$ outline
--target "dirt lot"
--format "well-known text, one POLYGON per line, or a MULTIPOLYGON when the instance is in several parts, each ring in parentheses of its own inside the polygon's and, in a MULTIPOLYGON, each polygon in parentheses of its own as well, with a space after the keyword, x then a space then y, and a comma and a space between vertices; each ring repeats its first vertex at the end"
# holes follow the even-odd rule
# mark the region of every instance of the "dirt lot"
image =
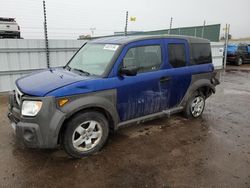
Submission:
POLYGON ((148 122, 144 124, 122 129, 110 138, 104 149, 96 155, 79 160, 73 160, 67 157, 62 150, 34 150, 21 147, 17 142, 6 117, 7 109, 6 96, 0 96, 0 103, 0 187, 97 187, 201 187, 250 187, 250 66, 230 67, 222 76, 221 85, 217 87, 217 93, 207 100, 207 104, 202 118, 194 120, 188 120, 179 115, 148 122))

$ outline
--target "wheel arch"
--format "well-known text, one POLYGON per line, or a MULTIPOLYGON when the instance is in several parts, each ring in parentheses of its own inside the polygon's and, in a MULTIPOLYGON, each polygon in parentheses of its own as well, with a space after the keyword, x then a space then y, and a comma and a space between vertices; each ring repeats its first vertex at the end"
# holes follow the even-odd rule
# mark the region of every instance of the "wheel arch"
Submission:
POLYGON ((199 87, 194 91, 197 91, 202 94, 205 98, 207 98, 213 94, 211 93, 215 93, 215 88, 210 85, 204 85, 199 87))
POLYGON ((98 97, 85 97, 87 98, 77 100, 72 103, 62 110, 65 112, 66 116, 65 120, 62 123, 58 128, 57 132, 56 130, 56 134, 58 137, 58 142, 59 144, 61 140, 61 136, 67 125, 67 122, 76 115, 80 113, 92 111, 101 113, 102 114, 107 118, 109 124, 110 132, 115 131, 120 120, 114 104, 104 98, 98 97))
POLYGON ((205 90, 209 90, 210 92, 215 93, 216 89, 215 91, 215 86, 212 84, 210 79, 202 79, 198 80, 192 84, 190 88, 190 92, 188 93, 192 93, 196 91, 204 92, 205 90))
POLYGON ((181 103, 181 106, 186 106, 186 104, 189 98, 193 93, 197 91, 200 92, 207 98, 213 93, 215 93, 216 89, 215 91, 215 86, 211 83, 210 79, 200 79, 192 83, 191 84, 183 99, 181 103))

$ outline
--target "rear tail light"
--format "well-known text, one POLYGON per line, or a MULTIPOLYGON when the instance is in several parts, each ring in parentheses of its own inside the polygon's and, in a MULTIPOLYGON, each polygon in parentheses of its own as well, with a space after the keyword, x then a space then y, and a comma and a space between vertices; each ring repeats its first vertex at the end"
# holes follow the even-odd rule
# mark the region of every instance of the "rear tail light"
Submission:
POLYGON ((18 30, 20 30, 20 26, 18 26, 18 30))

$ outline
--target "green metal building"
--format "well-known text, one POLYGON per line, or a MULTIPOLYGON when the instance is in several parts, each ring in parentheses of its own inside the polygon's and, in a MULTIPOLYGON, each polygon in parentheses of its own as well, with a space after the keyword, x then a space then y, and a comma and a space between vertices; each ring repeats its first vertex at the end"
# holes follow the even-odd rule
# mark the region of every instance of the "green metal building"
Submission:
POLYGON ((169 31, 169 29, 161 30, 149 31, 143 32, 139 32, 132 34, 135 35, 158 35, 165 34, 182 35, 193 36, 198 37, 205 38, 213 42, 218 42, 220 37, 220 29, 221 25, 220 24, 216 24, 214 25, 197 26, 191 27, 186 27, 174 28, 169 31))
MULTIPOLYGON (((221 25, 220 24, 217 24, 213 25, 198 26, 190 27, 184 27, 174 28, 169 31, 169 29, 158 30, 152 31, 128 31, 128 35, 162 35, 166 34, 175 35, 185 35, 197 37, 205 38, 211 41, 212 42, 219 42, 220 38, 220 29, 221 25)), ((124 35, 124 31, 120 32, 115 32, 114 35, 116 36, 120 36, 124 35)))
MULTIPOLYGON (((188 27, 173 28, 170 32, 169 29, 160 30, 148 31, 128 31, 128 35, 162 35, 166 34, 179 35, 184 35, 198 37, 205 38, 211 41, 212 42, 219 42, 220 36, 220 32, 221 24, 216 24, 212 25, 198 26, 188 27)), ((122 36, 124 35, 124 31, 120 31, 122 32, 115 32, 114 35, 102 36, 94 37, 90 38, 93 39, 103 37, 122 36)), ((87 38, 83 38, 79 37, 79 39, 85 39, 87 38)))

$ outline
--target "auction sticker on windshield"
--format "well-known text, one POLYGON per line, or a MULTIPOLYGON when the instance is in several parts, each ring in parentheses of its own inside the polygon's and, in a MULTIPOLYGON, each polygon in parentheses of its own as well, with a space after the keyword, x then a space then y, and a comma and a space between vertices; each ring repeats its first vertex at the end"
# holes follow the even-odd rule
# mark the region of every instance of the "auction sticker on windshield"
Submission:
POLYGON ((109 50, 116 51, 119 46, 119 45, 106 44, 103 49, 105 50, 109 50))

